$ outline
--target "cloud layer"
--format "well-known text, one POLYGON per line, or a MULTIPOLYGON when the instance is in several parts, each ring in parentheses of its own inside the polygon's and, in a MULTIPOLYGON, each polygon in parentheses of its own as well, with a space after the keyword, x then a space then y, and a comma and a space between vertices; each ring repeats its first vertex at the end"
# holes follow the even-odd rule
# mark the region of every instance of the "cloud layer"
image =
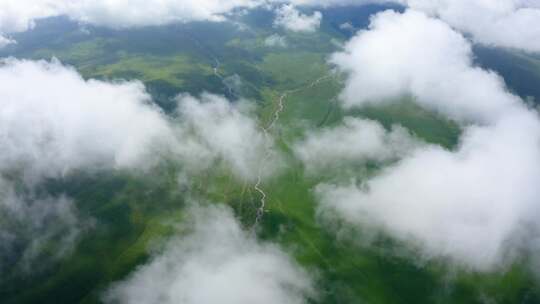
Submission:
POLYGON ((296 304, 307 303, 306 298, 312 296, 314 292, 311 281, 307 273, 301 268, 277 246, 267 243, 260 243, 241 228, 229 209, 222 207, 212 207, 204 208, 198 207, 188 215, 192 225, 187 227, 191 232, 182 237, 170 241, 164 251, 154 256, 149 263, 139 268, 124 281, 115 285, 106 295, 106 302, 132 304, 166 304, 170 303, 203 304, 221 303, 226 304, 253 303, 272 304, 285 303, 296 304))
POLYGON ((403 94, 411 95, 418 104, 460 122, 464 132, 455 152, 431 145, 416 150, 396 164, 385 169, 376 177, 360 185, 320 185, 317 190, 323 210, 334 210, 351 223, 382 230, 421 249, 427 257, 444 257, 476 270, 492 270, 500 267, 523 246, 528 246, 530 234, 525 231, 537 220, 540 174, 540 121, 536 112, 527 109, 521 100, 507 91, 501 77, 472 65, 472 52, 468 42, 445 23, 410 10, 402 14, 390 11, 381 13, 372 19, 370 30, 361 32, 345 46, 345 52, 333 56, 333 61, 350 75, 342 97, 348 107, 360 107, 367 103, 375 104, 395 101, 403 94))

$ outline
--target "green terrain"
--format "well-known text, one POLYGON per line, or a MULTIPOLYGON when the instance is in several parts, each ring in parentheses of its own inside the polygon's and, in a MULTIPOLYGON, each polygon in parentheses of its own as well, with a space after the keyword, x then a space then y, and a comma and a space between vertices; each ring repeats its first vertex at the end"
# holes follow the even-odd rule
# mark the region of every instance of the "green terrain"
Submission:
MULTIPOLYGON (((315 273, 319 296, 314 303, 540 303, 540 290, 534 277, 519 261, 503 273, 477 273, 463 269, 452 269, 442 261, 421 262, 411 258, 403 244, 381 234, 370 247, 362 244, 363 232, 346 228, 330 229, 316 211, 317 204, 312 189, 320 182, 332 176, 312 176, 305 173, 302 163, 293 157, 290 147, 294 141, 302 139, 308 129, 329 127, 340 122, 346 114, 380 121, 386 128, 399 123, 424 141, 440 144, 448 149, 455 149, 461 131, 457 124, 420 108, 404 97, 400 103, 383 107, 371 107, 347 112, 339 107, 338 95, 343 87, 344 76, 335 73, 327 60, 351 35, 339 29, 339 24, 351 16, 350 9, 334 9, 329 12, 319 32, 302 34, 286 32, 272 27, 272 16, 262 9, 237 18, 236 22, 250 25, 248 31, 233 23, 194 23, 116 31, 90 27, 86 33, 69 20, 58 18, 43 20, 34 30, 17 35, 18 44, 1 51, 0 55, 49 60, 52 56, 75 68, 86 78, 106 79, 111 81, 138 80, 143 82, 157 104, 168 114, 174 115, 175 103, 173 97, 180 93, 200 94, 206 92, 223 95, 232 100, 241 98, 255 104, 259 126, 264 129, 273 119, 282 96, 284 108, 275 126, 270 130, 289 165, 277 175, 261 185, 268 197, 265 214, 256 232, 259 238, 278 243, 309 271, 315 273), (265 46, 265 38, 277 32, 287 38, 287 47, 265 46), (231 86, 227 79, 240 79, 241 86, 231 86)), ((176 234, 175 225, 183 220, 187 200, 194 198, 231 206, 246 229, 252 229, 260 198, 253 184, 235 178, 226 167, 213 168, 192 177, 190 189, 178 187, 177 175, 183 168, 172 162, 165 162, 147 174, 120 171, 72 174, 60 180, 51 180, 41 186, 52 194, 64 194, 74 199, 81 218, 95 222, 83 236, 72 253, 28 275, 20 275, 20 264, 14 263, 0 277, 0 303, 100 303, 102 294, 111 283, 122 279, 150 257, 149 249, 176 234)), ((509 80, 509 85, 521 95, 539 97, 540 60, 525 54, 481 49, 479 63, 508 74, 525 73, 534 77, 529 84, 509 80), (522 64, 523 68, 508 68, 500 58, 522 64)), ((355 177, 362 181, 382 168, 374 164, 368 164, 356 170, 355 177)), ((363 10, 377 10, 381 7, 358 8, 357 16, 363 16, 363 10)), ((358 26, 365 26, 367 17, 358 18, 358 26)))

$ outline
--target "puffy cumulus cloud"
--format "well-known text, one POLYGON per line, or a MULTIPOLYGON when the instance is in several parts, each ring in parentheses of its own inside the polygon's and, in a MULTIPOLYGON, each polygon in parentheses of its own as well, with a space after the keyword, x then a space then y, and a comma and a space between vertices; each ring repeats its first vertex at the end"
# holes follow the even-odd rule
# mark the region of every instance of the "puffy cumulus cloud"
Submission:
POLYGON ((348 117, 342 125, 329 129, 309 133, 304 140, 295 144, 293 149, 296 156, 301 159, 309 172, 319 172, 322 170, 327 170, 340 164, 347 165, 352 163, 381 162, 395 160, 412 150, 418 145, 417 141, 407 130, 400 126, 393 126, 391 130, 387 131, 382 125, 375 121, 352 118, 348 117))
POLYGON ((361 185, 321 185, 317 190, 321 200, 323 210, 336 210, 348 221, 385 231, 402 240, 409 241, 420 247, 428 258, 444 257, 477 270, 493 270, 517 252, 517 248, 509 246, 515 237, 520 237, 523 222, 531 223, 539 210, 537 200, 540 194, 536 186, 540 179, 540 169, 538 165, 540 129, 537 118, 525 112, 518 116, 509 118, 492 128, 473 128, 468 130, 459 149, 454 153, 435 146, 419 150, 397 164, 383 171, 380 175, 361 185))
POLYGON ((0 71, 0 81, 4 84, 0 89, 0 141, 4 145, 0 155, 0 172, 20 172, 28 181, 48 177, 58 177, 79 169, 148 169, 165 157, 171 157, 195 169, 210 166, 217 161, 225 162, 239 178, 256 179, 259 163, 267 157, 278 167, 279 159, 271 138, 265 136, 252 117, 252 109, 247 101, 233 103, 219 96, 204 93, 199 99, 188 95, 178 95, 177 117, 169 118, 153 104, 143 85, 138 82, 122 82, 112 83, 94 80, 85 80, 74 70, 56 61, 22 61, 14 59, 2 60, 0 71))
POLYGON ((133 304, 141 303, 154 304, 183 303, 187 304, 240 303, 289 303, 294 304, 307 303, 306 298, 313 296, 314 292, 310 278, 291 258, 278 247, 272 244, 259 242, 241 228, 229 209, 222 207, 209 207, 204 209, 199 208, 190 214, 189 218, 193 223, 188 227, 191 232, 183 237, 170 241, 164 251, 154 256, 148 264, 139 268, 124 281, 113 286, 105 296, 105 302, 133 304))
POLYGON ((176 22, 201 21, 205 20, 214 21, 224 20, 223 15, 237 8, 257 6, 263 2, 258 0, 157 0, 141 0, 129 1, 107 0, 2 0, 0 4, 0 33, 20 32, 25 31, 33 27, 37 19, 61 15, 66 15, 78 22, 115 28, 137 27, 141 26, 160 25, 176 22))
POLYGON ((0 172, 21 172, 26 179, 45 177, 57 177, 76 169, 95 168, 139 168, 151 163, 154 158, 153 148, 160 142, 169 140, 172 132, 167 119, 151 101, 142 84, 138 82, 128 82, 110 83, 94 80, 85 80, 74 70, 54 60, 50 62, 3 59, 0 64, 0 138, 3 147, 0 153, 0 172))
POLYGON ((177 97, 178 106, 176 117, 168 117, 154 104, 141 82, 120 82, 112 83, 95 80, 85 80, 74 70, 54 60, 50 62, 4 59, 0 67, 0 81, 4 84, 0 89, 0 138, 3 148, 0 152, 0 173, 12 172, 21 173, 27 181, 38 180, 43 177, 59 177, 78 169, 149 169, 164 157, 170 157, 193 167, 209 166, 215 161, 224 161, 237 176, 252 180, 262 159, 269 158, 278 168, 279 158, 273 146, 273 140, 264 134, 252 117, 252 107, 245 101, 233 103, 220 96, 205 94, 198 98, 183 94, 177 97))
POLYGON ((496 1, 474 0, 444 0, 440 1, 422 0, 407 0, 407 5, 412 8, 426 12, 443 20, 453 27, 471 35, 475 41, 489 45, 522 49, 527 51, 540 52, 540 9, 540 5, 537 1, 525 0, 500 0, 496 1))
POLYGON ((256 180, 259 174, 261 163, 267 161, 273 164, 272 169, 262 172, 262 177, 270 177, 281 165, 281 158, 278 152, 274 147, 273 140, 263 132, 252 115, 253 108, 245 100, 234 104, 222 97, 210 94, 203 94, 199 99, 189 95, 178 95, 178 116, 179 125, 177 129, 182 138, 181 145, 177 147, 176 152, 182 159, 187 160, 186 166, 195 164, 195 169, 199 169, 205 164, 210 167, 214 161, 224 161, 232 170, 237 177, 248 180, 256 180))
POLYGON ((406 93, 413 94, 421 105, 447 115, 454 119, 462 121, 480 121, 487 122, 504 115, 512 107, 520 102, 518 98, 502 90, 503 80, 497 75, 472 66, 472 55, 471 46, 464 37, 454 31, 445 23, 428 17, 421 12, 409 11, 403 14, 392 11, 386 11, 373 17, 369 30, 361 32, 347 43, 344 52, 333 55, 331 61, 350 74, 342 98, 347 107, 358 106, 400 96, 406 93), (421 47, 416 44, 428 42, 427 37, 431 39, 429 47, 425 44, 421 47))
POLYGON ((0 143, 0 212, 3 218, 0 224, 0 269, 16 264, 31 269, 37 265, 32 262, 54 259, 68 253, 87 224, 87 220, 80 220, 70 198, 49 196, 37 190, 36 186, 46 178, 58 178, 77 170, 92 170, 122 168, 131 169, 149 166, 158 159, 154 149, 173 136, 167 119, 156 107, 150 104, 150 98, 140 82, 109 83, 95 80, 85 80, 74 70, 54 60, 50 62, 5 59, 0 62, 0 143), (54 248, 54 253, 43 256, 44 250, 54 248))
POLYGON ((292 5, 282 5, 280 8, 276 9, 276 17, 274 21, 274 25, 280 27, 293 31, 298 32, 313 32, 317 30, 320 26, 322 18, 322 12, 316 11, 311 15, 307 15, 300 12, 292 5))
POLYGON ((473 270, 488 271, 504 266, 521 249, 531 247, 531 236, 540 233, 534 223, 538 221, 540 190, 537 186, 540 181, 540 121, 536 112, 526 108, 518 98, 508 93, 502 80, 491 72, 472 66, 470 47, 466 40, 442 22, 417 12, 408 11, 403 14, 385 12, 374 17, 369 30, 360 33, 348 44, 344 53, 334 56, 333 61, 351 73, 343 97, 349 106, 360 106, 365 103, 390 102, 387 98, 411 93, 419 104, 462 122, 463 132, 460 143, 454 151, 431 145, 418 149, 394 165, 387 167, 377 176, 361 184, 344 185, 328 184, 318 186, 317 193, 321 202, 321 212, 335 211, 348 222, 384 231, 419 248, 429 258, 446 258, 473 270))

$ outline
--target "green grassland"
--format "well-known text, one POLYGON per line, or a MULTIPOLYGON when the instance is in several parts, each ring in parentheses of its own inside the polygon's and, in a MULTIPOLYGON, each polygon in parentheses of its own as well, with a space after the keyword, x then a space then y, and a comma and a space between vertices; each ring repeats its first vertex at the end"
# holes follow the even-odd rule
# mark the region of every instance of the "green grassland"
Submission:
MULTIPOLYGON (((269 197, 267 211, 257 233, 261 239, 278 243, 295 257, 298 262, 315 275, 320 294, 314 303, 484 303, 485 298, 501 303, 540 303, 538 284, 519 262, 504 273, 481 274, 453 269, 442 261, 419 263, 412 254, 397 254, 408 251, 404 245, 384 236, 377 236, 370 246, 362 245, 363 231, 338 223, 326 223, 318 214, 313 189, 323 177, 306 176, 302 164, 291 156, 291 143, 303 136, 307 130, 335 125, 348 115, 378 120, 386 127, 400 123, 424 141, 440 144, 450 149, 457 145, 460 130, 457 125, 415 105, 407 98, 393 105, 345 111, 339 105, 338 95, 343 86, 342 75, 335 74, 325 59, 338 47, 330 40, 343 41, 347 38, 329 22, 324 24, 321 33, 309 34, 280 33, 287 36, 291 48, 284 49, 264 47, 264 38, 278 30, 269 25, 264 11, 258 11, 239 20, 251 25, 252 31, 243 32, 234 27, 211 24, 202 24, 142 29, 138 31, 116 31, 96 30, 90 35, 79 34, 77 27, 62 27, 53 23, 41 36, 57 37, 53 29, 62 30, 63 42, 59 37, 35 44, 21 40, 16 56, 28 58, 48 58, 54 56, 78 69, 86 78, 142 80, 159 104, 168 112, 174 109, 172 97, 181 92, 196 94, 206 91, 221 94, 228 94, 221 79, 213 73, 216 58, 221 62, 219 72, 222 77, 240 75, 246 98, 257 104, 257 115, 261 128, 268 124, 283 93, 291 91, 284 100, 285 109, 272 132, 280 150, 287 156, 289 166, 277 176, 262 184, 269 197), (327 77, 312 86, 313 81, 327 77)), ((23 278, 16 276, 16 266, 7 280, 0 280, 0 303, 99 303, 101 295, 111 283, 122 279, 149 258, 149 251, 179 232, 174 226, 182 220, 186 197, 230 205, 247 230, 252 227, 259 198, 252 184, 234 178, 227 168, 216 168, 192 177, 192 188, 179 187, 177 175, 181 169, 174 162, 165 164, 146 175, 130 172, 79 173, 44 185, 52 193, 65 194, 74 199, 82 217, 94 220, 97 224, 83 236, 72 254, 42 272, 23 278)), ((376 165, 359 169, 357 178, 362 179, 381 170, 376 165)))

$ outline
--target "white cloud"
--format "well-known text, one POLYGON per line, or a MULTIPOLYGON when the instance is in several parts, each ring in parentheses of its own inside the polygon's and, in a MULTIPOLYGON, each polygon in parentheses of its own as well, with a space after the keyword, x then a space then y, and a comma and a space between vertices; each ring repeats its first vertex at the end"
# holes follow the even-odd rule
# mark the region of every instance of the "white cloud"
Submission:
POLYGON ((540 8, 540 4, 534 1, 510 0, 487 1, 483 0, 444 0, 440 1, 422 0, 408 0, 408 7, 423 11, 433 16, 439 17, 453 27, 471 35, 475 41, 489 45, 522 49, 527 51, 540 52, 540 8))
POLYGON ((189 214, 188 219, 192 221, 192 226, 187 227, 191 232, 180 238, 169 241, 164 251, 154 256, 149 263, 139 268, 124 281, 113 286, 104 297, 106 302, 133 304, 164 304, 173 303, 196 304, 212 304, 217 303, 230 304, 255 303, 270 304, 287 303, 294 304, 307 303, 306 298, 312 296, 314 292, 309 275, 278 247, 272 244, 259 242, 241 228, 229 209, 222 207, 209 207, 204 209, 199 208, 189 214))
MULTIPOLYGON (((154 104, 141 82, 122 82, 112 83, 95 80, 85 80, 73 69, 63 66, 57 61, 22 61, 14 59, 4 59, 0 67, 0 82, 4 84, 0 89, 0 138, 3 148, 0 152, 0 172, 16 171, 22 173, 27 181, 44 177, 58 177, 79 169, 148 169, 165 157, 172 157, 194 168, 209 166, 215 161, 223 160, 240 178, 254 179, 261 160, 269 153, 271 161, 280 164, 271 138, 266 138, 252 116, 252 109, 247 101, 233 103, 217 95, 203 94, 199 100, 189 95, 181 95, 177 98, 178 104, 177 118, 169 118, 154 104)), ((274 172, 268 171, 266 177, 274 172)))
POLYGON ((339 28, 343 30, 350 31, 350 32, 354 32, 355 30, 355 28, 353 24, 349 22, 345 22, 345 23, 340 24, 339 28))
POLYGON ((322 15, 320 11, 316 11, 311 15, 307 15, 300 12, 292 5, 282 5, 280 8, 276 9, 276 17, 274 21, 274 25, 293 31, 298 32, 312 32, 316 31, 319 27, 322 19, 322 15))
POLYGON ((0 211, 5 218, 0 223, 0 237, 2 241, 0 248, 0 268, 4 267, 3 263, 13 264, 13 256, 20 256, 19 265, 28 268, 35 268, 34 261, 58 258, 69 252, 86 224, 86 220, 80 220, 70 199, 65 197, 53 197, 38 193, 34 187, 46 178, 58 178, 77 170, 92 170, 123 168, 144 168, 159 160, 155 148, 161 147, 161 142, 169 142, 173 133, 165 116, 154 106, 150 104, 150 98, 140 82, 109 83, 95 80, 85 80, 74 70, 64 66, 54 60, 50 62, 5 59, 0 61, 0 144, 0 211), (44 248, 55 248, 55 253, 42 257, 44 248))
POLYGON ((77 169, 94 168, 139 168, 151 163, 154 157, 153 148, 159 142, 168 140, 172 135, 167 119, 151 101, 142 84, 138 82, 128 82, 110 83, 94 80, 85 80, 73 69, 63 66, 57 61, 30 61, 11 59, 4 59, 0 64, 0 115, 0 139, 3 148, 0 152, 0 172, 19 171, 28 179, 37 178, 44 176, 56 177, 77 169))
POLYGON ((386 11, 375 16, 371 23, 371 30, 361 32, 346 44, 345 51, 334 55, 331 61, 350 74, 342 97, 347 107, 358 106, 411 93, 420 104, 461 121, 477 121, 488 122, 507 113, 509 108, 520 102, 519 98, 508 93, 502 89, 503 81, 498 75, 472 66, 472 53, 470 44, 460 34, 455 32, 443 22, 429 18, 420 12, 410 11, 403 15, 392 11, 386 11), (433 39, 429 44, 418 45, 427 41, 425 37, 433 39))
POLYGON ((72 18, 80 22, 117 28, 133 27, 149 25, 161 25, 176 22, 199 21, 207 20, 212 21, 224 20, 223 15, 237 8, 248 7, 252 7, 258 5, 262 1, 250 0, 199 0, 195 1, 191 0, 162 0, 158 1, 154 0, 149 1, 145 0, 123 1, 111 0, 76 0, 66 5, 66 13, 72 18))
POLYGON ((66 1, 50 0, 4 0, 0 2, 0 33, 21 32, 33 28, 37 19, 58 15, 61 11, 66 1))
POLYGON ((0 4, 0 34, 25 31, 33 27, 38 19, 54 16, 65 15, 78 22, 115 28, 120 28, 167 24, 175 22, 183 22, 208 20, 212 21, 223 20, 225 15, 237 9, 248 8, 271 4, 286 4, 280 10, 282 15, 280 25, 298 31, 313 31, 319 26, 322 15, 318 12, 310 16, 301 14, 291 5, 321 6, 326 7, 348 5, 360 5, 372 3, 395 3, 405 5, 438 17, 461 31, 471 34, 475 41, 496 46, 517 48, 536 52, 540 51, 540 20, 540 5, 531 0, 501 0, 495 1, 473 0, 444 0, 440 1, 420 0, 365 0, 272 0, 268 1, 258 0, 180 0, 146 0, 127 1, 107 0, 2 0, 0 4))
POLYGON ((200 21, 207 20, 214 21, 223 20, 223 15, 237 8, 258 6, 263 1, 251 0, 183 0, 179 1, 173 0, 141 0, 127 1, 105 0, 4 0, 0 2, 0 33, 22 32, 32 28, 38 19, 55 16, 66 15, 78 22, 115 28, 137 27, 141 26, 160 25, 176 22, 200 21))
POLYGON ((457 152, 451 152, 435 146, 419 150, 397 164, 385 170, 378 176, 362 185, 323 185, 318 188, 323 210, 337 210, 343 217, 351 222, 383 230, 402 240, 409 241, 420 247, 428 258, 444 257, 477 270, 490 270, 504 266, 505 259, 516 249, 508 244, 519 234, 523 224, 533 222, 538 211, 537 199, 540 194, 536 186, 540 179, 540 170, 537 159, 540 154, 537 140, 540 136, 540 125, 532 114, 523 112, 521 117, 511 117, 492 128, 470 128, 457 152))
POLYGON ((540 181, 540 121, 537 113, 527 109, 519 98, 508 93, 502 80, 495 74, 473 66, 470 46, 464 38, 442 22, 415 11, 408 11, 403 14, 384 12, 374 17, 369 31, 361 32, 346 45, 345 52, 334 56, 333 61, 351 74, 342 97, 348 106, 361 106, 367 103, 393 102, 401 94, 411 94, 418 104, 460 121, 464 130, 459 146, 453 152, 437 146, 427 146, 415 150, 411 155, 382 171, 378 176, 359 185, 321 185, 317 188, 322 212, 332 210, 351 223, 382 230, 421 249, 427 257, 447 258, 472 269, 485 271, 503 267, 514 255, 520 246, 530 246, 527 226, 538 220, 540 191, 537 186, 540 181))
POLYGON ((278 34, 274 34, 269 36, 264 40, 264 44, 267 46, 272 47, 280 47, 284 48, 287 47, 288 44, 285 36, 282 36, 278 34))
POLYGON ((376 3, 374 4, 398 3, 405 1, 406 0, 288 0, 290 1, 282 0, 274 0, 277 2, 287 2, 295 5, 312 6, 330 7, 335 6, 340 6, 355 5, 357 6, 376 3))
POLYGON ((177 98, 179 105, 178 111, 180 124, 176 130, 181 133, 181 144, 177 148, 176 153, 183 159, 199 168, 203 163, 210 167, 213 161, 222 160, 228 164, 238 178, 250 180, 256 180, 259 172, 259 167, 265 159, 273 163, 272 170, 266 170, 261 177, 268 177, 276 172, 281 165, 281 160, 271 138, 265 136, 255 120, 252 113, 253 108, 245 100, 234 104, 222 97, 210 94, 203 94, 200 99, 187 95, 182 95, 177 98))
POLYGON ((17 43, 14 40, 4 36, 0 35, 0 50, 8 45, 17 43))
POLYGON ((384 127, 375 121, 365 120, 347 117, 342 125, 329 129, 325 129, 321 131, 309 133, 304 140, 295 144, 293 148, 295 155, 302 160, 308 171, 314 173, 341 165, 350 165, 351 163, 380 162, 388 161, 397 159, 415 148, 418 144, 414 138, 409 134, 407 130, 400 126, 393 126, 391 130, 387 131, 384 127))
POLYGON ((297 5, 321 6, 325 7, 349 5, 360 5, 374 3, 393 3, 403 5, 441 19, 453 27, 465 33, 470 34, 476 42, 499 47, 505 47, 521 49, 532 52, 540 52, 540 6, 540 2, 533 0, 436 0, 368 0, 364 1, 360 0, 292 0, 288 2, 297 5))

